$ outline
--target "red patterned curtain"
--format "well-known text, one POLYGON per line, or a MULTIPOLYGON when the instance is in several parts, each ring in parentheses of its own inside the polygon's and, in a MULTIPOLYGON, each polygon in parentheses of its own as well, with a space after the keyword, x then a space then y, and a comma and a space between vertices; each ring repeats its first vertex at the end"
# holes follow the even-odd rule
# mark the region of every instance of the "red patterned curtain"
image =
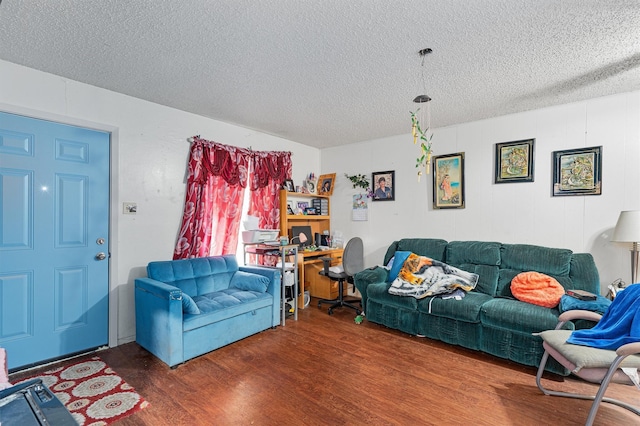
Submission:
POLYGON ((239 224, 241 219, 243 196, 247 181, 251 151, 205 140, 194 136, 188 166, 188 177, 186 197, 182 223, 173 258, 180 259, 232 253, 236 252, 239 224))
POLYGON ((272 152, 261 151, 253 153, 253 160, 250 180, 251 184, 251 198, 248 214, 259 217, 259 227, 262 229, 279 229, 280 212, 279 209, 279 190, 286 179, 290 179, 292 174, 291 152, 272 151, 272 152))
MULTIPOLYGON (((261 151, 253 153, 250 180, 251 196, 248 214, 259 218, 259 228, 264 229, 279 229, 280 215, 280 204, 279 191, 285 180, 291 178, 292 173, 291 152, 261 151)), ((251 259, 269 266, 275 266, 277 259, 263 256, 258 259, 251 259)))

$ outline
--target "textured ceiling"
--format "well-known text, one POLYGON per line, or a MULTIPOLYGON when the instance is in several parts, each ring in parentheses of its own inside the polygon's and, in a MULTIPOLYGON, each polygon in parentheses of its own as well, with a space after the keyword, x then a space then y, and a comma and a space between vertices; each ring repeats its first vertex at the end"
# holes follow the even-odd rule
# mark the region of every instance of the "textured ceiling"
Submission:
POLYGON ((438 127, 622 92, 640 89, 640 2, 636 0, 618 1, 592 0, 257 0, 78 0, 36 1, 4 0, 0 5, 0 59, 193 113, 272 134, 315 147, 326 147, 409 133, 412 99, 425 90, 431 98, 432 126, 438 127), (434 52, 426 58, 424 83, 418 50, 429 46, 434 52))

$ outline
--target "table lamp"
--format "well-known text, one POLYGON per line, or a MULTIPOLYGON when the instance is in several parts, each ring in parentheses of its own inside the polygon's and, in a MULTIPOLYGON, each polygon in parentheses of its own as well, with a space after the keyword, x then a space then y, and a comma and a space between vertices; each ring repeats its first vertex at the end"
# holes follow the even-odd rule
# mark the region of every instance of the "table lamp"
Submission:
POLYGON ((636 210, 634 211, 622 211, 619 217, 613 234, 612 241, 619 242, 632 243, 631 254, 631 283, 638 283, 639 249, 638 245, 640 241, 640 210, 636 210))
POLYGON ((301 245, 308 241, 308 239, 306 235, 305 234, 301 232, 299 235, 295 236, 291 239, 291 243, 293 244, 294 240, 298 239, 300 244, 301 245))

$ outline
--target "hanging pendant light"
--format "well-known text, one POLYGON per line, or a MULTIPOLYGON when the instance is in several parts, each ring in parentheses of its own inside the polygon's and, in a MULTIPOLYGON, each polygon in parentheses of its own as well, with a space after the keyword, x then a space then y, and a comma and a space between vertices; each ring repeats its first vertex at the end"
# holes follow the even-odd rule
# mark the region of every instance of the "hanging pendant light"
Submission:
MULTIPOLYGON (((425 94, 422 94, 415 97, 413 101, 416 105, 416 110, 413 112, 410 111, 412 124, 412 135, 414 144, 420 141, 421 154, 416 161, 416 168, 418 168, 418 183, 422 175, 422 167, 424 167, 426 173, 430 174, 431 150, 431 140, 433 135, 431 131, 431 118, 430 107, 431 97, 425 94)), ((433 51, 429 48, 425 48, 418 52, 421 58, 421 74, 423 86, 423 93, 426 93, 426 87, 424 67, 425 57, 433 51)))

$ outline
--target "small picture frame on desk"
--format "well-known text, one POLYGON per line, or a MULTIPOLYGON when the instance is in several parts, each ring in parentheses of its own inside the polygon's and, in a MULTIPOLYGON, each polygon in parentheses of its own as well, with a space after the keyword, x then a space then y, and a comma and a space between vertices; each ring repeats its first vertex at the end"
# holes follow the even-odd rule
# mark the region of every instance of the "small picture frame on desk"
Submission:
POLYGON ((312 207, 306 207, 304 211, 306 215, 317 215, 317 211, 316 208, 312 207))
POLYGON ((288 203, 287 206, 287 214, 290 215, 294 215, 295 213, 293 209, 293 205, 290 203, 288 203))
POLYGON ((306 179, 304 185, 304 187, 309 194, 316 194, 317 190, 317 181, 314 179, 306 179))
POLYGON ((285 189, 289 192, 295 192, 295 188, 293 180, 289 179, 288 179, 284 181, 283 185, 283 189, 285 189))

